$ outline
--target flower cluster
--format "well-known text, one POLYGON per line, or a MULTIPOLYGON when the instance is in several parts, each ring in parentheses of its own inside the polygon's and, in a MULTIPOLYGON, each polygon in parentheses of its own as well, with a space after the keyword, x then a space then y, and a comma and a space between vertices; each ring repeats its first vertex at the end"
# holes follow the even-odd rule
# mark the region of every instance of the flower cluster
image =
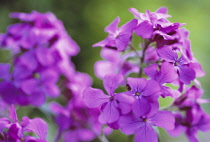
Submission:
POLYGON ((165 129, 172 136, 178 136, 184 132, 190 142, 198 142, 197 133, 199 130, 205 132, 210 130, 210 116, 202 109, 201 104, 210 102, 210 100, 202 99, 203 91, 197 77, 203 77, 205 73, 199 63, 193 55, 191 48, 189 37, 189 33, 185 28, 181 28, 186 24, 176 23, 170 23, 166 7, 161 7, 155 12, 146 11, 146 13, 140 13, 135 7, 128 10, 136 17, 120 27, 117 26, 120 22, 119 16, 104 29, 109 34, 105 39, 93 45, 93 47, 102 46, 101 55, 103 60, 96 62, 94 68, 96 76, 103 80, 104 91, 91 87, 92 81, 91 77, 87 74, 76 71, 75 67, 70 58, 79 52, 79 48, 76 42, 72 40, 65 30, 62 22, 55 17, 52 13, 47 13, 43 14, 35 11, 29 14, 23 13, 12 13, 11 17, 20 20, 21 22, 9 26, 6 33, 0 35, 0 52, 10 51, 11 55, 11 59, 0 64, 0 141, 9 142, 13 141, 18 142, 46 142, 48 125, 40 118, 29 119, 26 115, 19 122, 14 105, 26 106, 31 105, 37 107, 46 104, 40 109, 43 113, 48 112, 47 118, 52 117, 57 125, 57 134, 54 139, 56 141, 72 142, 93 141, 100 139, 100 141, 107 142, 105 135, 119 129, 126 135, 134 135, 134 142, 158 142, 158 127, 165 129), (174 102, 169 106, 162 108, 159 103, 160 97, 163 100, 168 97, 172 98, 174 102), (141 39, 138 47, 132 39, 141 39), (5 115, 8 107, 9 109, 9 116, 5 115), (35 133, 38 137, 31 136, 31 132, 35 133), (49 96, 52 100, 46 100, 49 96), (54 99, 59 96, 58 101, 54 99))
POLYGON ((146 11, 146 13, 140 13, 135 7, 128 10, 134 15, 134 19, 119 27, 120 18, 118 17, 104 29, 108 34, 107 38, 93 45, 93 47, 102 46, 101 55, 104 60, 95 62, 95 74, 103 80, 104 87, 108 95, 104 94, 102 90, 89 87, 83 93, 83 98, 86 105, 90 108, 99 108, 101 111, 98 121, 109 126, 114 129, 120 129, 124 134, 128 135, 135 134, 134 140, 137 142, 158 142, 158 136, 153 126, 165 128, 171 136, 178 136, 184 131, 190 142, 198 142, 196 135, 198 130, 205 131, 210 131, 210 116, 201 108, 200 104, 210 102, 201 98, 203 93, 200 83, 196 78, 204 76, 205 74, 200 65, 193 55, 188 37, 189 33, 185 28, 181 28, 186 24, 172 23, 166 18, 172 17, 167 14, 166 7, 161 7, 155 12, 146 11), (173 103, 169 107, 164 109, 160 108, 158 100, 161 96, 163 98, 170 97, 174 99, 173 103), (141 38, 140 47, 135 47, 133 40, 134 36, 141 38), (124 86, 125 90, 115 91, 119 86, 124 86))
POLYGON ((7 142, 47 142, 46 139, 48 131, 48 127, 45 121, 44 121, 40 118, 39 118, 30 119, 26 116, 25 115, 19 123, 18 119, 14 105, 11 105, 9 109, 9 118, 6 117, 0 118, 0 141, 7 142), (39 138, 28 135, 26 135, 26 132, 31 132, 35 133, 38 137, 39 138))
POLYGON ((73 64, 70 60, 70 57, 77 54, 79 50, 78 46, 68 35, 63 26, 62 22, 55 17, 52 13, 46 13, 44 14, 34 11, 30 14, 22 13, 12 13, 11 17, 20 19, 21 23, 14 24, 9 26, 6 33, 0 35, 0 40, 1 50, 10 50, 12 55, 11 63, 1 63, 0 66, 0 87, 0 94, 3 100, 4 101, 9 104, 28 105, 41 106, 46 100, 46 95, 53 98, 58 97, 61 91, 59 87, 58 82, 61 76, 69 78, 76 72, 73 64))

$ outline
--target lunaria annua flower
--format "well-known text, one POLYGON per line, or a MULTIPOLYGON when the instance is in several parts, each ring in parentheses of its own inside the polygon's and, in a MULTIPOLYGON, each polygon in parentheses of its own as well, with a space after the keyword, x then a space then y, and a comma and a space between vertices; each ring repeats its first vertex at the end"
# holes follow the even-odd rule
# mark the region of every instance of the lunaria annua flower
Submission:
POLYGON ((19 19, 22 22, 8 26, 7 33, 1 34, 1 41, 0 39, 1 50, 10 50, 12 55, 12 59, 11 64, 7 63, 0 63, 0 80, 1 78, 0 87, 0 93, 2 98, 6 103, 10 104, 29 105, 39 106, 43 104, 46 100, 47 96, 54 98, 60 95, 60 89, 57 84, 61 76, 69 76, 75 72, 74 65, 70 62, 70 57, 77 54, 79 51, 79 47, 70 37, 65 30, 61 21, 56 18, 53 14, 49 12, 44 14, 34 11, 31 13, 12 13, 11 17, 19 19), (36 101, 33 100, 36 98, 36 101))
POLYGON ((19 123, 18 117, 16 113, 16 110, 14 105, 11 105, 9 109, 9 116, 0 118, 0 136, 1 134, 0 140, 6 142, 17 142, 21 141, 26 142, 32 142, 30 141, 37 142, 47 142, 46 139, 48 131, 48 127, 45 121, 40 118, 37 118, 31 119, 26 116, 25 115, 19 123), (31 132, 35 133, 38 137, 34 137, 26 134, 26 132, 31 132))

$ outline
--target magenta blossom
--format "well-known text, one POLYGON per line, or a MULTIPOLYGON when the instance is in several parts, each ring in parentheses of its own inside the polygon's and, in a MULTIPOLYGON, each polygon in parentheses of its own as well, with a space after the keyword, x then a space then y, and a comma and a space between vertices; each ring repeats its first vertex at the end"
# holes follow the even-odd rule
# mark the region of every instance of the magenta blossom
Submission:
POLYGON ((105 95, 102 90, 98 89, 91 88, 87 88, 83 93, 83 96, 85 104, 90 108, 96 108, 100 107, 101 109, 101 113, 99 117, 99 121, 102 123, 107 124, 113 123, 118 120, 122 112, 122 114, 124 114, 129 113, 131 110, 131 105, 133 102, 133 98, 126 95, 127 94, 121 93, 114 93, 115 89, 124 81, 124 77, 122 75, 116 74, 108 74, 110 75, 106 75, 104 79, 104 87, 108 94, 109 95, 105 95))
POLYGON ((109 33, 108 37, 106 39, 99 42, 93 45, 93 47, 101 46, 104 47, 118 50, 119 51, 124 51, 129 43, 130 42, 133 31, 133 30, 137 24, 137 21, 138 20, 134 19, 125 24, 119 28, 118 27, 119 21, 120 23, 120 19, 118 16, 112 23, 105 28, 105 32, 109 33))
MULTIPOLYGON (((141 113, 138 113, 140 111, 134 111, 137 112, 137 113, 124 115, 120 117, 119 121, 119 125, 122 132, 128 135, 135 134, 134 141, 137 142, 158 142, 158 136, 154 129, 153 130, 153 126, 156 126, 161 127, 167 130, 171 130, 174 129, 174 124, 175 120, 173 115, 171 112, 167 111, 158 111, 158 106, 156 105, 151 105, 151 111, 150 109, 149 114, 146 109, 143 109, 141 113)), ((138 107, 134 108, 137 110, 140 108, 138 107)))
POLYGON ((30 119, 26 116, 23 117, 21 122, 18 121, 18 119, 14 105, 11 105, 10 109, 9 110, 9 117, 10 119, 3 117, 5 118, 0 118, 0 132, 3 137, 0 138, 2 140, 5 142, 18 141, 22 141, 27 142, 31 141, 38 142, 47 142, 46 139, 48 131, 48 127, 45 121, 44 121, 40 118, 38 118, 30 119), (38 138, 30 136, 26 136, 25 137, 24 132, 34 132, 38 137, 38 138), (6 131, 7 129, 7 133, 6 131))

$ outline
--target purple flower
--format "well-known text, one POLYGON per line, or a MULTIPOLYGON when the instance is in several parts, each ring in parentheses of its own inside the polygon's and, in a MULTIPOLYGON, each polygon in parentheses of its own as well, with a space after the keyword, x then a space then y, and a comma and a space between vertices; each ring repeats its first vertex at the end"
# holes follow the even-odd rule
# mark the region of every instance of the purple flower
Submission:
POLYGON ((184 116, 177 112, 175 115, 176 122, 175 123, 175 128, 172 130, 168 131, 170 135, 174 137, 178 136, 183 132, 185 132, 185 134, 190 142, 198 142, 196 135, 198 132, 198 130, 205 132, 210 131, 210 116, 205 113, 199 106, 196 106, 186 111, 184 116))
POLYGON ((137 35, 142 37, 143 38, 152 38, 153 34, 154 34, 155 30, 158 26, 159 25, 164 25, 164 26, 169 23, 166 19, 166 18, 171 17, 171 16, 167 14, 167 9, 165 7, 161 7, 161 8, 157 10, 157 11, 153 13, 148 10, 147 9, 146 14, 142 13, 140 13, 134 8, 130 8, 129 11, 134 14, 135 17, 138 18, 139 18, 139 23, 137 27, 136 26, 135 31, 137 35))
MULTIPOLYGON (((152 105, 150 110, 148 113, 146 109, 141 110, 144 112, 139 113, 136 111, 134 111, 138 113, 124 115, 120 117, 119 121, 119 125, 122 132, 127 135, 135 134, 134 141, 137 142, 158 142, 158 137, 154 129, 153 130, 153 126, 156 126, 161 127, 167 130, 171 130, 174 128, 174 124, 175 120, 173 115, 171 112, 167 111, 158 111, 158 106, 154 106, 152 105)), ((134 108, 138 110, 140 108, 138 107, 134 108)))
POLYGON ((190 81, 195 79, 196 75, 194 70, 191 67, 190 69, 189 62, 183 57, 185 56, 178 57, 178 53, 177 53, 172 49, 169 47, 162 47, 157 50, 157 52, 160 57, 161 58, 167 62, 171 63, 173 66, 177 71, 178 77, 179 75, 179 80, 184 83, 188 85, 189 83, 190 85, 190 81))
POLYGON ((93 47, 101 46, 104 47, 118 50, 119 51, 124 51, 129 43, 133 32, 133 30, 137 24, 137 20, 135 19, 132 20, 125 24, 119 28, 118 27, 119 21, 120 23, 120 19, 118 16, 112 23, 105 28, 105 32, 109 33, 108 37, 106 39, 99 42, 93 45, 93 47))
POLYGON ((169 87, 163 85, 166 83, 171 83, 177 79, 178 77, 176 71, 170 63, 164 62, 163 62, 160 68, 160 71, 158 71, 158 65, 154 64, 144 69, 145 74, 152 79, 157 81, 160 85, 161 89, 161 95, 162 97, 171 96, 172 98, 176 98, 180 96, 181 95, 180 92, 176 90, 173 90, 169 87))
POLYGON ((92 140, 99 135, 101 130, 102 126, 98 121, 99 111, 99 109, 90 109, 83 105, 80 105, 74 104, 74 101, 69 101, 68 105, 64 107, 63 107, 56 103, 51 103, 51 105, 50 106, 55 115, 55 121, 58 126, 57 136, 55 137, 55 141, 57 141, 62 138, 64 142, 68 142, 70 141, 74 142, 83 141, 90 141, 92 140))
POLYGON ((139 68, 137 64, 139 63, 134 63, 129 61, 128 58, 133 58, 137 55, 134 53, 132 53, 121 55, 121 53, 115 50, 104 48, 101 51, 101 55, 105 60, 98 61, 95 63, 94 68, 96 76, 102 79, 104 78, 106 74, 117 73, 121 74, 124 76, 125 76, 131 73, 135 72, 135 73, 139 72, 139 68))
POLYGON ((86 105, 90 108, 101 108, 101 113, 99 117, 99 120, 101 123, 108 124, 116 122, 119 118, 121 114, 125 114, 131 111, 131 105, 133 102, 133 98, 126 95, 127 94, 121 93, 114 93, 115 89, 124 81, 124 77, 122 75, 116 74, 108 74, 110 75, 106 75, 104 79, 104 87, 108 94, 109 95, 105 95, 102 90, 98 89, 91 88, 87 88, 83 93, 83 98, 86 105))
POLYGON ((10 109, 9 110, 9 118, 12 120, 10 120, 6 118, 1 118, 0 121, 0 132, 3 137, 2 140, 6 141, 4 142, 17 141, 21 141, 21 140, 25 141, 32 140, 33 138, 34 142, 46 142, 46 139, 48 131, 48 127, 45 121, 44 121, 40 118, 38 118, 30 119, 26 116, 23 117, 21 122, 18 122, 18 119, 14 105, 11 105, 10 109), (33 132, 39 137, 37 138, 30 136, 25 137, 24 132, 33 132), (7 133, 4 131, 7 130, 7 133))
POLYGON ((127 80, 127 94, 135 96, 135 101, 132 105, 132 112, 140 114, 145 115, 145 113, 149 113, 150 109, 151 111, 151 105, 149 104, 157 103, 157 100, 159 96, 160 91, 160 87, 158 83, 154 80, 147 80, 144 78, 133 78, 129 77, 127 80), (136 109, 137 108, 139 109, 136 109), (138 112, 135 112, 136 111, 138 112))
POLYGON ((0 89, 0 93, 4 101, 10 104, 28 105, 31 104, 37 106, 42 105, 46 100, 46 96, 52 97, 56 97, 60 95, 60 89, 58 86, 59 77, 63 76, 68 78, 75 73, 75 69, 73 64, 69 58, 79 52, 79 48, 77 44, 70 38, 65 30, 63 25, 61 21, 56 18, 52 13, 46 13, 44 14, 34 11, 31 13, 12 13, 11 17, 20 19, 21 23, 14 24, 8 27, 7 32, 1 36, 0 43, 3 47, 1 48, 9 49, 12 51, 13 55, 12 65, 5 64, 0 66, 3 69, 0 73, 1 85, 0 89), (34 101, 35 97, 37 101, 34 101), (6 90, 10 89, 10 91, 6 90))

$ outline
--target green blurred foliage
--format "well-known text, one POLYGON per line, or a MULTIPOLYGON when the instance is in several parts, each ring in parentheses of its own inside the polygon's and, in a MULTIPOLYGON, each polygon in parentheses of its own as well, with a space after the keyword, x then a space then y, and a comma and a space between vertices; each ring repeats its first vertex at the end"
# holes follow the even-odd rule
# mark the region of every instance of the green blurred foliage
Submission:
MULTIPOLYGON (((8 25, 14 23, 16 20, 11 19, 7 16, 12 12, 30 12, 34 10, 41 12, 46 12, 51 11, 61 20, 62 20, 68 32, 74 40, 78 43, 81 48, 81 52, 75 57, 72 57, 78 71, 89 73, 93 78, 93 86, 101 88, 102 81, 96 78, 93 70, 93 66, 96 61, 101 59, 100 54, 100 47, 96 48, 91 47, 93 44, 105 38, 106 34, 103 29, 118 15, 121 19, 121 25, 134 17, 128 10, 128 8, 135 7, 141 12, 145 12, 146 9, 153 11, 162 6, 166 6, 169 10, 169 14, 173 16, 170 21, 174 22, 187 23, 186 27, 190 32, 190 38, 192 42, 192 50, 194 51, 194 55, 202 65, 204 70, 206 71, 206 76, 199 79, 205 91, 203 98, 210 98, 210 91, 209 84, 210 72, 209 62, 210 46, 209 36, 210 30, 209 26, 210 24, 210 0, 138 0, 0 0, 0 32, 5 32, 8 25)), ((165 135, 161 129, 161 142, 186 141, 180 138, 172 139, 165 135)), ((210 113, 209 109, 210 105, 204 105, 204 108, 210 113)), ((52 141, 54 133, 50 130, 51 134, 49 140, 52 141)), ((202 139, 203 142, 207 142, 205 134, 202 139)), ((120 142, 127 141, 123 137, 120 142)), ((168 102, 162 102, 162 105, 166 105, 168 102)), ((55 129, 55 126, 50 126, 51 129, 55 129)), ((113 142, 118 140, 111 138, 113 142)), ((120 133, 114 133, 115 136, 120 133)))

